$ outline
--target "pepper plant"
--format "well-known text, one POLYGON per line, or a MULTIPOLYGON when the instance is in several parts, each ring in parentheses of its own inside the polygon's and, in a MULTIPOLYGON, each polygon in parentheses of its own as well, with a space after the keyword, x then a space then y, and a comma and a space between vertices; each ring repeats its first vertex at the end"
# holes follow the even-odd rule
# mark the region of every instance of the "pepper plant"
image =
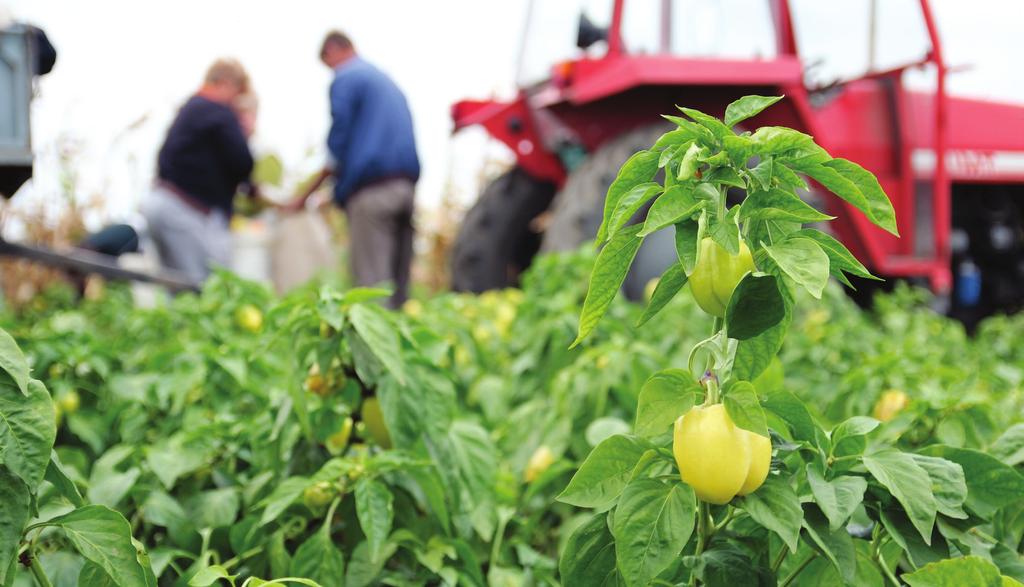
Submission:
POLYGON ((893 208, 874 175, 853 162, 832 157, 809 136, 789 128, 769 126, 738 133, 735 126, 776 103, 780 97, 746 96, 729 105, 723 120, 683 107, 686 117, 666 116, 677 127, 625 162, 608 190, 593 271, 574 347, 590 336, 615 297, 644 238, 660 230, 674 230, 678 258, 661 277, 637 326, 651 320, 686 286, 709 318, 709 336, 693 347, 687 363, 655 373, 640 390, 633 434, 614 434, 593 448, 558 499, 595 512, 568 540, 559 560, 563 585, 737 585, 846 584, 933 585, 935 578, 969 577, 974 571, 1010 583, 990 561, 993 543, 978 540, 995 510, 1018 500, 1020 495, 992 489, 996 478, 1020 489, 1020 474, 984 453, 934 444, 913 454, 868 438, 880 422, 867 416, 854 416, 826 431, 798 397, 761 377, 782 347, 801 289, 820 300, 830 275, 849 286, 848 275, 874 278, 837 239, 809 225, 833 219, 800 198, 808 176, 840 198, 880 228, 898 236, 893 208), (644 221, 630 223, 649 204, 644 221))

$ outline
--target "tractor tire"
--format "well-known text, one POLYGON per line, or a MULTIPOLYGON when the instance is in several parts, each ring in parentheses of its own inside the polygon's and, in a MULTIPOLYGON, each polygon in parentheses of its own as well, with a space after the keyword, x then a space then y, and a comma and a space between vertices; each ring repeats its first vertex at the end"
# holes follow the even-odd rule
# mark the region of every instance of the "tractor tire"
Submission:
MULTIPOLYGON (((571 173, 565 185, 552 204, 552 216, 543 240, 541 252, 574 250, 584 243, 594 238, 602 221, 605 196, 621 165, 636 152, 650 147, 663 133, 673 128, 662 123, 637 128, 611 140, 599 148, 571 173)), ((623 285, 623 289, 628 299, 637 300, 642 298, 645 287, 649 280, 656 278, 676 259, 673 230, 662 230, 646 238, 623 285)), ((641 218, 647 214, 645 207, 638 214, 641 218)))
POLYGON ((453 290, 478 293, 488 290, 517 285, 521 272, 527 268, 540 247, 542 236, 531 227, 531 221, 550 207, 556 189, 553 183, 536 180, 519 167, 515 167, 500 176, 487 186, 474 206, 467 212, 453 246, 451 266, 453 290))

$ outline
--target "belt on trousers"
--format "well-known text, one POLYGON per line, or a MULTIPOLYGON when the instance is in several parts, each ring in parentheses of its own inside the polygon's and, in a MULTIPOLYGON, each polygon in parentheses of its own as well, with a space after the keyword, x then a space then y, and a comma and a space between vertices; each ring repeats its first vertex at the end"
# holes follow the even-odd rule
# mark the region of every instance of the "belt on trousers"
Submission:
POLYGON ((194 197, 189 195, 172 183, 164 180, 158 180, 157 185, 171 193, 178 199, 193 209, 204 215, 208 215, 212 212, 212 208, 194 197))
POLYGON ((416 180, 408 174, 393 174, 391 175, 381 176, 362 182, 351 192, 353 195, 357 192, 364 189, 386 183, 394 180, 403 179, 415 183, 416 180))

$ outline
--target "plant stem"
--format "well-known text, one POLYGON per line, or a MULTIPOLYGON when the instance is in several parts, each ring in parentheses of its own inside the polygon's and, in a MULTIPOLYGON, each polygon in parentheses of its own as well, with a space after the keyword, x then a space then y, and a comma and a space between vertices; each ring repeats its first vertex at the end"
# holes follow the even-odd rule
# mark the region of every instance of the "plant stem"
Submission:
MULTIPOLYGON (((709 526, 710 512, 709 505, 702 501, 698 500, 697 535, 697 541, 694 556, 699 558, 706 547, 709 534, 709 526)), ((691 585, 696 585, 697 581, 696 574, 691 572, 691 585)), ((713 530, 713 522, 711 525, 713 530)))
POLYGON ((509 518, 505 516, 500 516, 499 521, 498 528, 496 529, 490 556, 490 565, 497 565, 504 537, 505 532, 509 518))
POLYGON ((713 376, 706 381, 706 386, 707 394, 705 404, 711 405, 719 403, 720 399, 719 386, 716 378, 713 376))
POLYGON ((724 528, 729 522, 733 520, 736 512, 736 508, 729 506, 727 510, 726 516, 717 524, 713 526, 712 533, 716 533, 724 528))
POLYGON ((771 565, 772 572, 777 572, 788 553, 788 547, 783 545, 778 555, 771 565))
POLYGON ((877 557, 877 562, 886 578, 896 587, 901 587, 901 584, 889 568, 880 550, 876 553, 877 557))
POLYGON ((40 565, 34 551, 30 550, 27 554, 30 560, 29 568, 35 580, 39 587, 52 587, 52 584, 43 570, 40 565))
POLYGON ((228 570, 246 559, 256 555, 260 553, 264 550, 262 546, 257 546, 246 551, 222 563, 221 566, 228 570))
POLYGON ((792 583, 795 579, 816 557, 816 553, 812 553, 793 570, 783 581, 779 583, 779 587, 786 587, 792 583))

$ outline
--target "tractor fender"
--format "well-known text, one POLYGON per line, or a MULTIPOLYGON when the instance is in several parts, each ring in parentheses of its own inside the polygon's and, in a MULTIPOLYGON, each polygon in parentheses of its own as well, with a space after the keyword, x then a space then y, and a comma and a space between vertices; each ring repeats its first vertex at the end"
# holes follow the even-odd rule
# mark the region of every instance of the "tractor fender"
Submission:
POLYGON ((510 148, 516 157, 518 167, 537 180, 543 182, 550 182, 560 186, 565 182, 566 172, 559 157, 546 147, 533 114, 528 106, 526 95, 521 93, 515 100, 508 102, 493 100, 466 100, 458 102, 452 106, 451 113, 454 124, 453 133, 472 125, 482 125, 490 135, 510 148))

